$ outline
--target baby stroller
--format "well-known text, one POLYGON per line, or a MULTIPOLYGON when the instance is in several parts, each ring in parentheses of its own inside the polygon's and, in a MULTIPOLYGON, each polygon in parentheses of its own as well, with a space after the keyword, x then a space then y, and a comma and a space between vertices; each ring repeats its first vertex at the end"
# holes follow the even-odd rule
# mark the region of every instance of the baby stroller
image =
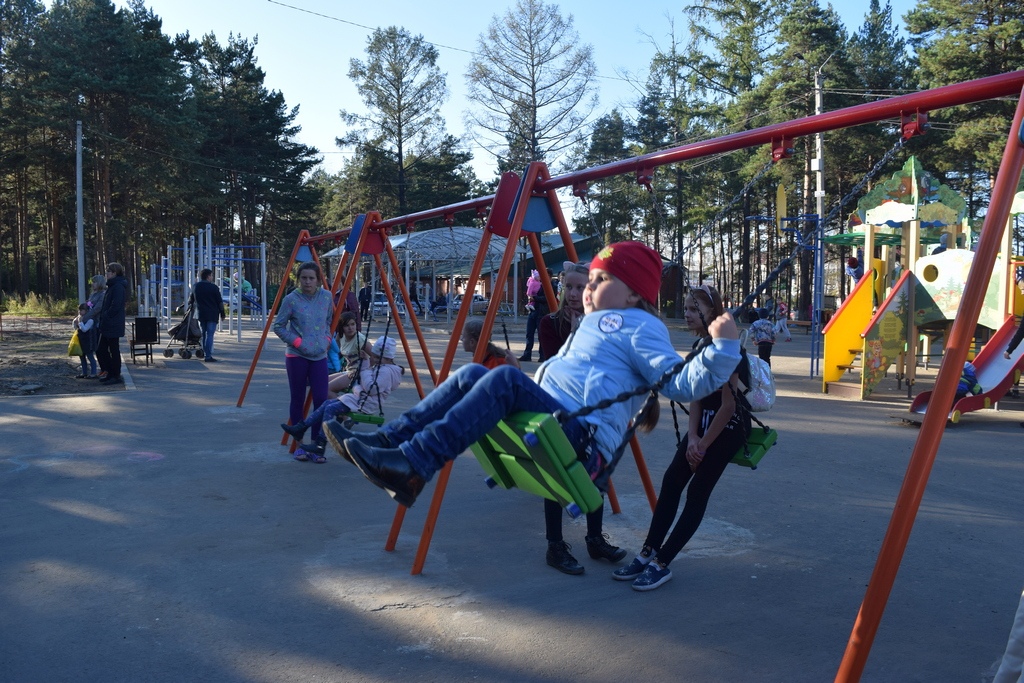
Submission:
POLYGON ((168 329, 170 340, 163 354, 167 359, 175 356, 173 346, 179 344, 178 355, 184 359, 192 358, 193 351, 197 359, 201 359, 205 356, 201 347, 202 335, 200 324, 195 315, 194 306, 190 303, 181 322, 168 329))

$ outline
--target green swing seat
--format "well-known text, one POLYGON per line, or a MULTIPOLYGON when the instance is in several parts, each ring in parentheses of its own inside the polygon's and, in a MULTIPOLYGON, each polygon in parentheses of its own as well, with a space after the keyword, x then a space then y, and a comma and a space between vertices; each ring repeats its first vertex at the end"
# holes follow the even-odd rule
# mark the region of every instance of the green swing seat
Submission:
POLYGON ((746 443, 740 447, 730 462, 742 466, 752 469, 756 469, 757 465, 767 452, 769 448, 775 444, 778 436, 776 430, 770 428, 754 427, 746 443))
POLYGON ((384 423, 384 419, 383 415, 375 415, 357 412, 347 413, 347 418, 353 421, 353 422, 377 425, 381 425, 384 423))
POLYGON ((479 441, 470 448, 488 475, 487 486, 509 489, 514 487, 557 502, 574 518, 601 508, 603 498, 553 415, 544 413, 518 412, 509 415, 479 441))

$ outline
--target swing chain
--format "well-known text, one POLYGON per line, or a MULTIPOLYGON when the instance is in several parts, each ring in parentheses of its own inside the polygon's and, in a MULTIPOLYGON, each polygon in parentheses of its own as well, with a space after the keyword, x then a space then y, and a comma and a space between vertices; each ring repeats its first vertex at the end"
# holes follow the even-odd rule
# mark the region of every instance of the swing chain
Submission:
MULTIPOLYGON (((675 364, 654 383, 637 387, 591 405, 585 406, 573 411, 556 410, 553 415, 559 423, 564 424, 570 420, 589 415, 594 412, 648 393, 657 393, 697 355, 705 345, 701 345, 691 355, 675 364)), ((839 212, 866 183, 883 168, 903 146, 904 141, 901 137, 896 143, 855 187, 852 191, 842 198, 829 214, 829 219, 839 212)), ((756 297, 765 290, 805 247, 798 241, 791 254, 779 264, 755 290, 738 306, 731 310, 734 315, 752 304, 756 297)), ((753 185, 775 163, 770 161, 745 186, 742 192, 733 199, 719 214, 720 216, 746 193, 753 185)), ((767 429, 763 423, 751 414, 751 418, 763 428, 767 429)))
POLYGON ((568 412, 561 410, 555 411, 554 416, 562 424, 579 417, 584 417, 594 412, 648 393, 656 393, 687 365, 691 358, 687 357, 675 364, 654 383, 647 385, 642 385, 633 389, 621 392, 615 396, 604 399, 594 404, 582 407, 574 411, 568 412))
POLYGON ((590 227, 593 235, 601 235, 600 231, 594 217, 592 207, 588 198, 589 190, 586 182, 573 185, 573 195, 579 199, 585 210, 590 227))
POLYGON ((837 201, 829 210, 822 222, 825 225, 832 221, 845 205, 861 192, 866 185, 880 172, 905 145, 906 141, 901 135, 896 142, 880 159, 842 199, 837 201))
MULTIPOLYGON (((733 315, 737 315, 743 310, 751 306, 758 296, 762 293, 778 278, 782 271, 789 267, 796 258, 800 252, 813 246, 813 226, 798 235, 795 246, 789 256, 782 260, 776 268, 772 270, 761 284, 757 287, 737 306, 730 311, 733 315)), ((826 225, 836 217, 845 205, 849 203, 896 155, 904 146, 906 141, 901 137, 842 199, 838 200, 830 209, 821 224, 826 225)))
POLYGON ((736 195, 717 212, 715 216, 707 222, 699 230, 694 233, 689 245, 681 250, 677 262, 681 259, 683 254, 694 246, 702 235, 712 229, 714 225, 722 220, 725 216, 753 187, 768 171, 774 164, 776 160, 772 159, 767 162, 761 168, 744 186, 740 192, 736 195))
MULTIPOLYGON (((383 408, 378 383, 379 374, 383 359, 384 349, 386 345, 392 320, 392 317, 389 311, 382 342, 381 354, 378 358, 375 368, 373 379, 370 386, 365 388, 365 391, 362 391, 356 412, 363 413, 363 409, 373 390, 377 387, 378 401, 378 411, 380 416, 383 417, 383 408)), ((361 372, 362 359, 360 359, 357 371, 357 382, 358 376, 361 372)), ((369 323, 367 328, 369 331, 369 323)))

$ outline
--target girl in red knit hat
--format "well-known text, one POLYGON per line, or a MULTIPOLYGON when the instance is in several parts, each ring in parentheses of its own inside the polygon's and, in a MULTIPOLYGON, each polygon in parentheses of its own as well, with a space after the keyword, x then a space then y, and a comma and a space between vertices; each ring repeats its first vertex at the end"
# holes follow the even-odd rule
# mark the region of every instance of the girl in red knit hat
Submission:
MULTIPOLYGON (((585 313, 572 337, 538 369, 535 382, 520 370, 506 365, 490 370, 479 364, 464 365, 418 404, 375 432, 351 432, 335 421, 326 425, 329 442, 373 483, 385 490, 402 505, 411 506, 431 476, 494 428, 508 414, 521 411, 553 413, 560 410, 569 413, 617 396, 620 392, 651 385, 674 368, 680 359, 670 342, 668 332, 656 309, 663 265, 659 254, 637 241, 606 246, 591 263, 588 282, 583 295, 585 313)), ((561 425, 571 445, 601 488, 622 451, 628 424, 646 398, 638 395, 565 422, 561 425)), ((728 381, 741 357, 737 329, 732 316, 725 312, 706 325, 712 341, 661 388, 666 397, 687 402, 712 393, 728 381)), ((568 563, 569 546, 563 542, 548 545, 548 564, 568 563)), ((653 428, 654 415, 645 427, 653 428)))

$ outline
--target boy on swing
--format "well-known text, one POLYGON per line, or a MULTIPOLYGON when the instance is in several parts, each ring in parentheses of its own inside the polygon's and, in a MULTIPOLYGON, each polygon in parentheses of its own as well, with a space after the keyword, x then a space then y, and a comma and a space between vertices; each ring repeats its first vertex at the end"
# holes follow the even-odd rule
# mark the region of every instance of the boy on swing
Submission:
MULTIPOLYGON (((638 242, 620 242, 604 248, 592 262, 584 299, 587 312, 572 339, 538 369, 535 381, 516 368, 502 365, 492 371, 477 363, 461 367, 416 406, 374 432, 351 432, 336 421, 326 424, 327 436, 333 447, 360 469, 364 476, 407 508, 412 505, 432 475, 486 434, 507 414, 520 411, 546 412, 571 411, 617 396, 620 392, 654 383, 681 360, 670 343, 668 332, 656 309, 663 263, 656 251, 638 242)), ((728 381, 740 359, 738 332, 732 316, 725 312, 707 326, 713 341, 661 389, 669 398, 687 402, 712 393, 728 381)), ((620 455, 628 424, 645 399, 640 395, 564 423, 563 430, 578 455, 598 464, 590 475, 603 483, 606 468, 620 455)), ((656 418, 646 428, 653 428, 656 418)))

